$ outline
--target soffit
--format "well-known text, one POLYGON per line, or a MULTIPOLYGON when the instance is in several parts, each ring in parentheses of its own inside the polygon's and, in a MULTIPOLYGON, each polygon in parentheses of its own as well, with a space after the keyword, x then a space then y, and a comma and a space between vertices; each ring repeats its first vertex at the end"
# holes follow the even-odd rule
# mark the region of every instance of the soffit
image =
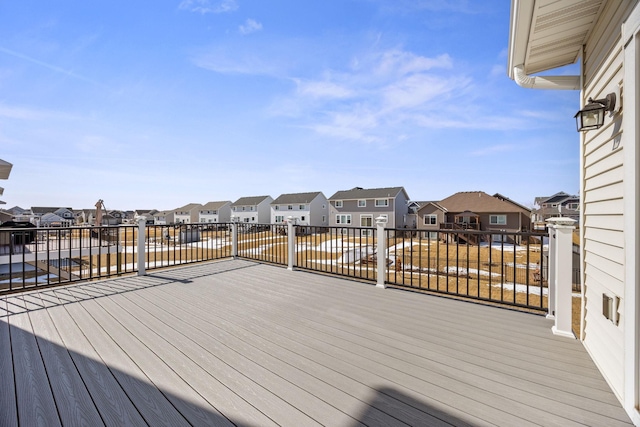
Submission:
POLYGON ((524 65, 524 72, 528 75, 555 68, 575 63, 581 54, 582 48, 591 32, 607 0, 512 0, 509 63, 509 76, 514 66, 524 65))

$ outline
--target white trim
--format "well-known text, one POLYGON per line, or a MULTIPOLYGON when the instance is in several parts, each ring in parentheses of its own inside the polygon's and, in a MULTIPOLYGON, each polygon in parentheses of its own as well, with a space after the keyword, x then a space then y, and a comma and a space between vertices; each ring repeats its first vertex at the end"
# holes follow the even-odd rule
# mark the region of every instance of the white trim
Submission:
POLYGON ((389 205, 389 199, 387 198, 381 198, 379 199, 375 199, 375 204, 374 202, 375 207, 388 207, 389 205), (386 204, 379 204, 379 202, 383 202, 386 204))
POLYGON ((640 112, 635 107, 640 101, 640 89, 638 80, 640 71, 640 5, 636 5, 622 28, 624 48, 624 81, 625 105, 629 107, 623 117, 624 129, 624 214, 625 248, 624 343, 624 377, 625 377, 623 406, 635 424, 640 426, 640 291, 640 266, 637 260, 637 255, 640 251, 640 187, 637 182, 640 177, 640 152, 638 145, 640 134, 640 112))

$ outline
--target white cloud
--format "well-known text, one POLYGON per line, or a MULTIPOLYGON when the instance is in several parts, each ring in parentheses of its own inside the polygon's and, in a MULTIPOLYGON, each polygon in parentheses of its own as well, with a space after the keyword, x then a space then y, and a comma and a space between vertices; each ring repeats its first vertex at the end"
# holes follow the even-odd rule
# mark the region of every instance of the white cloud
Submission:
POLYGON ((239 30, 241 34, 245 35, 253 33, 262 30, 263 27, 262 24, 252 19, 247 19, 244 24, 239 26, 239 30))
POLYGON ((302 97, 321 98, 327 98, 340 99, 347 98, 353 95, 354 93, 351 89, 330 81, 307 81, 300 79, 294 79, 297 85, 297 94, 302 97))
POLYGON ((213 2, 213 3, 209 0, 183 0, 179 5, 179 9, 205 14, 210 13, 225 13, 232 12, 238 9, 238 6, 236 0, 225 0, 213 2))

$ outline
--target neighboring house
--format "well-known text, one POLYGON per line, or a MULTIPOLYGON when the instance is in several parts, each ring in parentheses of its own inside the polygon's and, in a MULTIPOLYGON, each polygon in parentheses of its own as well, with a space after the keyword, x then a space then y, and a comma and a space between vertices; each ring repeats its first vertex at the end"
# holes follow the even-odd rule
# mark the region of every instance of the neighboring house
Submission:
POLYGON ((589 99, 604 100, 613 93, 616 98, 616 103, 602 102, 610 107, 596 126, 596 115, 585 117, 583 124, 595 124, 578 134, 580 145, 580 224, 582 275, 581 335, 580 339, 634 423, 640 427, 640 261, 640 147, 640 8, 640 2, 636 0, 566 0, 558 2, 523 0, 512 0, 507 74, 519 84, 531 88, 580 89, 580 105, 576 105, 576 110, 596 107, 601 104, 592 104, 586 108, 589 99), (561 76, 530 77, 535 73, 551 70, 579 61, 579 75, 569 76, 563 71, 561 76))
POLYGON ((133 222, 137 224, 138 219, 142 217, 145 217, 146 221, 145 220, 146 224, 151 225, 155 223, 155 221, 154 216, 159 212, 155 209, 147 210, 142 210, 138 209, 138 210, 133 211, 133 222))
POLYGON ((71 208, 59 207, 31 207, 31 215, 30 222, 38 226, 47 226, 58 221, 54 218, 50 216, 45 220, 44 225, 41 221, 42 217, 47 214, 53 214, 57 216, 61 222, 62 226, 70 226, 74 224, 75 220, 75 216, 73 211, 71 208))
POLYGON ((532 214, 532 221, 536 229, 544 229, 546 226, 546 220, 555 217, 569 217, 579 222, 580 218, 580 197, 575 195, 570 195, 564 192, 559 192, 552 196, 542 197, 535 197, 535 207, 532 214))
MULTIPOLYGON (((157 225, 163 225, 174 224, 174 211, 161 211, 151 215, 152 220, 152 224, 157 225)), ((147 219, 146 223, 149 224, 149 219, 147 219)))
POLYGON ((125 218, 125 214, 123 211, 117 210, 112 210, 108 212, 108 215, 115 220, 115 224, 113 224, 109 223, 109 225, 121 224, 123 223, 125 218))
POLYGON ((38 227, 68 227, 73 225, 73 220, 66 220, 60 216, 54 213, 48 212, 50 213, 46 213, 38 218, 38 227))
POLYGON ((298 225, 304 225, 324 227, 328 226, 328 216, 329 212, 327 199, 322 192, 309 192, 305 193, 299 193, 283 194, 271 202, 271 223, 282 223, 290 217, 293 217, 298 225))
POLYGON ((250 197, 244 197, 240 198, 235 202, 231 204, 232 214, 232 220, 245 223, 262 224, 270 224, 271 208, 270 203, 274 200, 269 196, 252 196, 250 197))
POLYGON ((199 211, 203 205, 195 203, 191 203, 179 208, 174 210, 174 214, 173 223, 178 224, 184 224, 197 223, 199 218, 199 211))
POLYGON ((215 201, 207 203, 200 208, 198 212, 198 218, 197 222, 202 223, 226 223, 230 222, 231 214, 231 201, 215 201))
POLYGON ((356 187, 349 190, 339 191, 329 198, 330 217, 329 222, 330 226, 347 227, 375 227, 375 218, 382 216, 387 218, 386 228, 404 228, 407 221, 409 197, 403 187, 396 187, 367 189, 356 187))
POLYGON ((490 231, 497 232, 492 237, 496 242, 503 239, 503 233, 512 233, 530 230, 531 214, 529 209, 501 196, 495 197, 481 191, 471 191, 469 192, 458 192, 444 199, 437 203, 443 210, 445 221, 440 224, 440 229, 490 231))
POLYGON ((430 238, 434 239, 438 237, 438 230, 440 230, 442 224, 446 222, 447 209, 435 201, 418 202, 420 206, 416 213, 416 228, 419 230, 424 231, 423 238, 430 238))

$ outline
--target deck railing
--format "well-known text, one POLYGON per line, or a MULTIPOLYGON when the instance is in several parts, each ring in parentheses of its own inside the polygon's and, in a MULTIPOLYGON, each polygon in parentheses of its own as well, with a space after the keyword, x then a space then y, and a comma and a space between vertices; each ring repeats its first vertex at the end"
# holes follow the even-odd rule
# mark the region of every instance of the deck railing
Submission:
POLYGON ((228 224, 180 224, 176 225, 147 225, 144 229, 143 247, 138 245, 139 225, 92 227, 38 228, 0 228, 0 293, 10 292, 80 281, 105 278, 152 269, 231 257, 231 241, 228 224), (144 265, 142 269, 137 255, 144 251, 144 265))
POLYGON ((546 310, 548 306, 547 295, 548 259, 544 256, 546 235, 539 233, 498 233, 467 230, 463 232, 445 230, 425 232, 385 229, 387 245, 386 256, 388 266, 386 282, 390 284, 414 289, 454 295, 468 298, 541 310, 546 310))
POLYGON ((378 276, 378 243, 381 229, 368 227, 320 227, 285 224, 260 224, 234 223, 229 224, 127 225, 108 227, 93 227, 10 229, 0 229, 0 293, 78 281, 104 278, 131 273, 144 274, 147 270, 226 258, 234 256, 307 270, 339 275, 359 280, 385 283, 390 285, 542 310, 548 307, 547 296, 548 262, 544 254, 546 233, 509 233, 503 234, 464 230, 423 231, 406 229, 384 229, 383 277, 378 276))

